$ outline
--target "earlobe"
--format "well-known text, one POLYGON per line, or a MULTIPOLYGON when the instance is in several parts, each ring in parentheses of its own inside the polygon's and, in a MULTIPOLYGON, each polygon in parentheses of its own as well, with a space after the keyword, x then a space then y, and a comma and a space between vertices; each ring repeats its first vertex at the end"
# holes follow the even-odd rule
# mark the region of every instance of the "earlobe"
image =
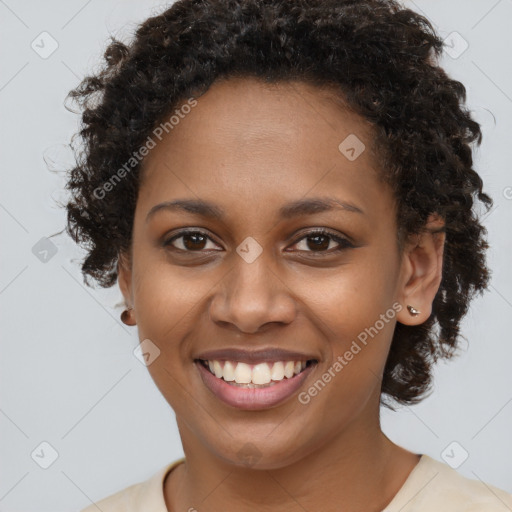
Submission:
POLYGON ((430 317, 432 310, 432 304, 437 293, 442 279, 443 258, 445 238, 444 222, 438 215, 431 215, 422 232, 412 236, 404 251, 401 290, 401 303, 404 307, 397 316, 397 320, 406 325, 417 325, 423 323, 430 317))
POLYGON ((418 310, 411 305, 407 305, 407 309, 411 316, 417 316, 421 314, 421 312, 422 311, 418 310))
POLYGON ((121 313, 120 318, 123 323, 130 326, 136 325, 136 321, 134 317, 133 301, 131 280, 132 276, 131 267, 131 263, 127 257, 123 254, 120 254, 118 260, 117 267, 118 279, 118 283, 124 298, 126 309, 121 313))

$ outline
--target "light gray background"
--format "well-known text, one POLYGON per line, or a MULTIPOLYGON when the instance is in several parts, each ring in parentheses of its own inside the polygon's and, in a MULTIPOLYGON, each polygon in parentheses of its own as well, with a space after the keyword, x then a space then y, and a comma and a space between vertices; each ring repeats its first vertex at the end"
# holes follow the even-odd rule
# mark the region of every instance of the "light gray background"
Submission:
MULTIPOLYGON (((66 111, 62 103, 68 91, 97 66, 110 33, 126 40, 140 21, 164 8, 164 4, 140 0, 0 1, 0 160, 2 167, 0 194, 0 221, 2 237, 0 285, 0 308, 2 319, 0 430, 0 511, 51 512, 79 510, 94 501, 152 475, 157 469, 183 455, 173 412, 161 396, 145 368, 132 353, 138 342, 136 328, 125 327, 119 320, 121 294, 117 287, 106 291, 84 287, 78 264, 83 254, 65 234, 51 239, 58 251, 44 263, 36 255, 38 241, 64 228, 65 213, 54 201, 65 200, 63 174, 49 172, 43 154, 51 169, 61 169, 71 161, 65 146, 77 128, 78 116, 66 111), (59 454, 49 469, 42 469, 30 455, 35 449, 42 461, 51 452, 40 443, 49 442, 59 454), (40 33, 46 30, 59 46, 48 58, 42 58, 31 46, 32 42, 49 50, 51 41, 40 33)), ((442 460, 448 446, 455 441, 452 457, 460 457, 463 449, 470 455, 457 471, 512 492, 512 342, 509 331, 512 308, 511 232, 512 208, 512 67, 510 63, 512 0, 422 0, 404 2, 431 19, 444 38, 455 31, 470 45, 457 59, 445 54, 442 62, 449 73, 467 86, 468 104, 483 127, 484 141, 475 155, 477 167, 496 206, 485 218, 490 244, 489 263, 494 273, 490 292, 475 301, 462 329, 469 342, 463 355, 436 368, 434 394, 418 406, 401 408, 396 414, 383 409, 382 426, 389 437, 406 448, 442 460)), ((456 41, 453 52, 458 53, 462 47, 456 41)))

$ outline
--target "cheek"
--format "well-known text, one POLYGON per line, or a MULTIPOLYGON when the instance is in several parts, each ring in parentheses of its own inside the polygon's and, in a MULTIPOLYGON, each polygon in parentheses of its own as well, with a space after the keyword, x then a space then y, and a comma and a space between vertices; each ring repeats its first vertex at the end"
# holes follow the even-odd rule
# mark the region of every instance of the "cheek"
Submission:
POLYGON ((329 269, 329 273, 310 272, 297 277, 296 283, 289 283, 290 288, 300 297, 300 301, 304 306, 304 314, 310 314, 314 323, 315 317, 320 321, 319 326, 325 326, 325 334, 330 338, 346 339, 349 335, 356 336, 367 327, 373 325, 394 303, 396 271, 392 263, 381 259, 373 259, 369 251, 360 258, 355 258, 348 263, 336 269, 329 269))
POLYGON ((323 347, 327 367, 319 368, 319 378, 325 377, 324 381, 337 381, 340 385, 334 385, 331 391, 335 395, 358 394, 357 389, 364 393, 375 384, 384 367, 396 322, 396 311, 393 307, 396 271, 393 261, 376 258, 368 251, 364 256, 342 267, 322 279, 319 274, 297 283, 295 291, 299 290, 304 306, 303 312, 322 334, 321 346, 323 347))
POLYGON ((136 287, 135 306, 138 333, 140 341, 149 340, 156 345, 158 356, 147 368, 154 382, 173 409, 178 413, 186 410, 190 396, 183 384, 189 380, 193 364, 190 355, 193 349, 191 333, 197 333, 199 318, 203 313, 200 309, 202 301, 214 284, 208 278, 206 272, 201 276, 199 271, 190 269, 187 272, 164 261, 158 261, 154 257, 150 264, 148 259, 139 258, 140 265, 134 267, 134 283, 136 287))
POLYGON ((165 345, 178 338, 190 327, 190 322, 197 321, 198 307, 214 284, 207 269, 201 270, 197 267, 188 269, 174 265, 167 261, 163 253, 158 257, 151 255, 146 258, 141 254, 134 268, 134 278, 136 290, 135 299, 135 307, 140 336, 158 339, 165 345))
POLYGON ((191 335, 197 328, 198 305, 208 289, 205 279, 194 279, 177 270, 166 262, 154 261, 150 264, 142 263, 135 273, 137 290, 135 297, 135 305, 138 334, 141 341, 148 340, 157 347, 158 356, 146 367, 153 381, 174 411, 178 414, 185 414, 189 407, 191 390, 185 384, 189 379, 193 363, 190 357, 191 349, 191 335))

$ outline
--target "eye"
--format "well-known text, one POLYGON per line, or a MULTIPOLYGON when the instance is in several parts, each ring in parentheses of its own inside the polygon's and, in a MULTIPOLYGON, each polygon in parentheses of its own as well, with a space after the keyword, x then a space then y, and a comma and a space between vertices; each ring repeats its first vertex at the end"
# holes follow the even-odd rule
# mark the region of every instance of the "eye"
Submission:
MULTIPOLYGON (((355 246, 346 239, 327 230, 323 229, 319 229, 307 233, 295 242, 294 245, 303 244, 303 248, 298 251, 300 252, 325 253, 335 253, 355 246), (331 242, 339 245, 332 251, 331 242)), ((170 246, 173 248, 185 252, 199 252, 209 250, 219 250, 214 247, 208 247, 208 242, 211 242, 214 246, 219 247, 213 241, 205 232, 198 230, 185 230, 176 234, 162 243, 166 247, 170 246)))
POLYGON ((306 249, 301 250, 305 252, 322 253, 332 253, 341 251, 347 248, 352 248, 355 246, 346 239, 329 231, 324 229, 311 231, 297 241, 294 245, 302 243, 306 249), (332 242, 338 243, 338 247, 333 250, 329 250, 332 242))
POLYGON ((182 231, 177 234, 163 243, 164 247, 171 246, 176 249, 186 252, 199 252, 203 250, 211 250, 212 248, 205 247, 209 241, 214 241, 205 233, 198 230, 185 230, 187 231, 182 231), (175 241, 179 241, 178 245, 174 245, 175 241))

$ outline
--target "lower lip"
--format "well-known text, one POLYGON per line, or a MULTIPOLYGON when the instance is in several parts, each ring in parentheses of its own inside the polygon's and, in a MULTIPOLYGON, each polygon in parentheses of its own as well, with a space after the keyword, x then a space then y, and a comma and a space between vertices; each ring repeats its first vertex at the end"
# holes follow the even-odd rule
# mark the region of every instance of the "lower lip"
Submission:
POLYGON ((195 362, 198 368, 202 379, 208 389, 223 402, 235 408, 247 410, 259 410, 269 408, 277 405, 284 401, 294 394, 301 386, 316 364, 312 364, 307 367, 300 373, 291 378, 285 378, 281 381, 271 386, 258 388, 245 388, 232 385, 214 375, 199 362, 195 362))

